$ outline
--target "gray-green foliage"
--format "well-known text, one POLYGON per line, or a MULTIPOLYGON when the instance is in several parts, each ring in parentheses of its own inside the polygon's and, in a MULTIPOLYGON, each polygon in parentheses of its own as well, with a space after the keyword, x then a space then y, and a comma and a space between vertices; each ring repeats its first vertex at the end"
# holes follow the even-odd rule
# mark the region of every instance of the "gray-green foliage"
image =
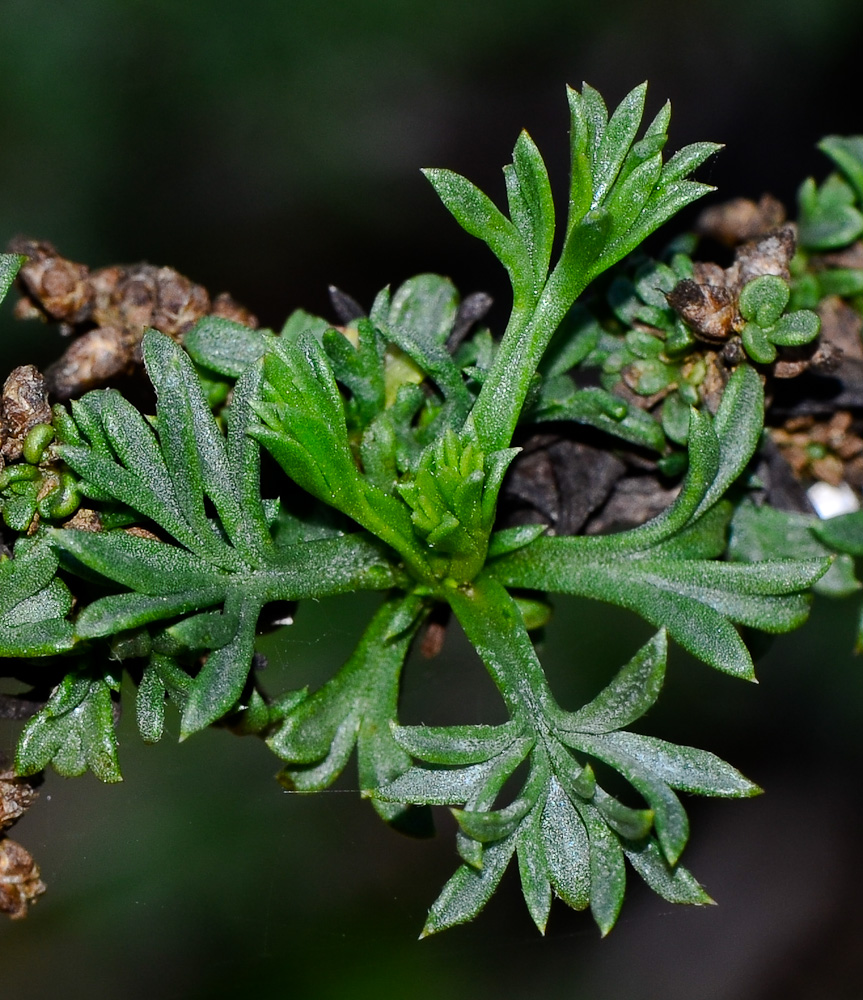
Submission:
MULTIPOLYGON (((823 538, 813 526, 806 558, 770 549, 766 559, 739 548, 724 562, 729 522, 743 524, 727 496, 759 446, 764 416, 763 384, 752 366, 738 364, 713 415, 698 405, 697 379, 680 376, 679 357, 695 343, 663 297, 690 268, 684 255, 645 266, 616 286, 618 320, 649 322, 655 332, 609 330, 575 301, 591 281, 627 255, 676 211, 710 189, 687 177, 717 146, 699 142, 662 161, 670 112, 667 104, 639 136, 646 90, 636 88, 610 116, 596 90, 570 91, 571 176, 564 216, 557 218, 545 164, 527 132, 519 136, 505 178, 509 217, 464 177, 439 169, 426 174, 457 222, 488 245, 509 273, 515 303, 500 344, 481 329, 454 354, 446 347, 459 305, 448 279, 424 274, 379 295, 368 316, 345 332, 298 311, 278 335, 210 317, 189 334, 183 348, 155 330, 144 336, 144 360, 158 403, 146 417, 114 390, 95 390, 56 414, 51 464, 73 480, 74 498, 99 513, 101 531, 64 526, 70 510, 50 508, 0 567, 0 642, 7 657, 45 657, 61 678, 46 704, 23 729, 16 762, 21 774, 52 766, 69 776, 89 768, 106 781, 120 779, 112 712, 123 667, 138 685, 135 709, 141 736, 155 742, 163 733, 166 703, 180 711, 182 739, 218 721, 263 737, 284 763, 282 782, 306 792, 326 788, 357 752, 360 785, 384 819, 406 828, 428 819, 422 807, 449 806, 457 819, 460 866, 430 910, 425 934, 471 919, 482 909, 514 858, 533 921, 544 930, 553 896, 592 913, 603 934, 612 928, 622 903, 627 862, 657 893, 674 902, 705 903, 710 898, 680 862, 689 826, 678 792, 739 798, 758 789, 712 753, 630 731, 661 693, 669 638, 706 663, 736 677, 753 678, 752 661, 736 625, 776 632, 795 628, 807 617, 807 590, 823 575, 836 548, 859 554, 857 524, 823 538), (688 456, 686 475, 674 504, 647 524, 609 536, 562 538, 532 526, 495 530, 498 500, 518 421, 574 420, 664 456, 688 456), (599 695, 573 713, 562 710, 550 689, 522 612, 524 591, 585 595, 633 610, 658 629, 599 695), (385 594, 352 656, 322 688, 266 693, 253 669, 256 624, 266 603, 328 597, 363 589, 385 594), (413 641, 432 611, 443 604, 458 620, 499 690, 510 720, 494 727, 470 718, 450 727, 402 726, 397 718, 400 675, 413 641), (599 387, 576 388, 566 373, 582 363, 615 374, 610 357, 623 351, 675 383, 675 400, 659 418, 613 393, 614 377, 599 387), (596 763, 621 775, 642 803, 628 806, 596 780, 596 763), (261 495, 261 446, 285 475, 271 496, 261 495), (230 404, 214 416, 209 389, 221 382, 231 386, 230 404), (525 777, 515 797, 502 796, 505 784, 520 766, 525 777)), ((743 314, 774 345, 799 344, 815 334, 787 315, 788 287, 764 280, 740 301, 743 314)), ((6 256, 0 265, 4 292, 20 261, 6 256)), ((40 471, 47 460, 40 449, 23 464, 40 471)))

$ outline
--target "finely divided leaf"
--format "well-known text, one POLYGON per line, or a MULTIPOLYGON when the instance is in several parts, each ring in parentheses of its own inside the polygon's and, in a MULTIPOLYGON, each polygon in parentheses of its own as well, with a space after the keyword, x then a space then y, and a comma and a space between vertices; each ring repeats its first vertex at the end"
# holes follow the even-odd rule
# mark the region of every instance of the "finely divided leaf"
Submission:
POLYGON ((678 864, 673 866, 669 864, 655 840, 651 838, 637 844, 625 845, 623 849, 628 861, 654 892, 670 902, 694 905, 705 905, 713 902, 687 869, 678 864))
POLYGON ((533 273, 528 249, 523 238, 513 223, 504 216, 485 194, 464 177, 447 169, 425 169, 424 173, 445 205, 465 231, 486 243, 508 272, 517 296, 529 293, 529 286, 525 287, 525 280, 533 273))
POLYGON ((70 649, 74 641, 72 626, 66 618, 72 607, 72 597, 65 585, 55 577, 58 564, 57 555, 44 543, 22 540, 16 545, 14 558, 0 561, 0 648, 5 656, 27 657, 49 655, 70 649))
POLYGON ((566 717, 560 724, 560 728, 570 729, 584 733, 607 733, 624 727, 639 718, 652 706, 659 694, 664 679, 667 647, 664 629, 651 639, 595 698, 582 708, 566 717))
POLYGON ((460 923, 471 921, 484 907, 493 894, 516 848, 516 836, 512 835, 508 838, 490 846, 483 851, 483 863, 479 870, 466 864, 461 866, 447 883, 440 895, 430 909, 421 937, 426 937, 460 923))
MULTIPOLYGON (((386 602, 376 614, 353 654, 338 674, 313 695, 298 703, 285 717, 280 727, 267 741, 272 750, 289 765, 282 773, 282 780, 299 790, 315 790, 328 786, 338 775, 346 764, 354 745, 358 747, 359 778, 362 788, 370 793, 392 781, 410 768, 410 757, 395 740, 390 725, 396 715, 400 672, 412 640, 424 616, 422 607, 413 597, 396 597, 386 602), (392 637, 393 621, 403 615, 405 604, 410 608, 410 626, 399 628, 397 636, 392 637)), ((396 819, 403 810, 375 797, 376 808, 389 820, 396 819)))
POLYGON ((526 131, 522 131, 514 148, 512 166, 504 169, 511 217, 526 243, 533 267, 535 294, 539 294, 547 276, 555 229, 554 207, 547 170, 537 147, 526 131))
POLYGON ((657 738, 628 732, 614 732, 602 736, 601 742, 639 762, 672 788, 696 794, 725 797, 748 797, 759 794, 760 789, 731 766, 713 754, 696 748, 672 744, 657 738))
POLYGON ((19 739, 16 754, 16 772, 23 775, 34 774, 52 764, 57 772, 66 777, 78 776, 90 768, 102 781, 113 782, 122 780, 117 757, 111 691, 117 689, 116 682, 106 675, 95 674, 85 669, 67 675, 54 692, 45 707, 28 722, 19 739))

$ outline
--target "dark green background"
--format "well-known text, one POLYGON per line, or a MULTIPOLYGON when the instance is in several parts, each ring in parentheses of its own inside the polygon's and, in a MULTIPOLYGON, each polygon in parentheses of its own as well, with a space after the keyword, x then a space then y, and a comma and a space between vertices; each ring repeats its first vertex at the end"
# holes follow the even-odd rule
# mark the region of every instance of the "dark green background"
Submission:
MULTIPOLYGON (((728 196, 771 191, 790 202, 800 178, 827 168, 812 144, 825 132, 863 132, 859 83, 863 9, 857 1, 713 3, 557 0, 255 2, 4 0, 0 13, 0 242, 18 232, 53 240, 65 254, 94 266, 143 259, 176 267, 215 292, 228 289, 273 325, 298 305, 323 312, 331 281, 366 302, 380 286, 426 269, 449 273, 465 292, 488 288, 505 310, 506 286, 489 254, 459 231, 417 171, 420 166, 449 166, 502 195, 500 171, 520 127, 527 126, 547 157, 557 188, 565 184, 566 112, 562 84, 588 80, 614 102, 647 77, 650 111, 673 99, 672 145, 708 138, 729 146, 702 174, 728 196)), ((445 836, 431 843, 408 841, 385 829, 347 781, 329 795, 286 795, 271 778, 277 764, 262 745, 217 732, 145 749, 135 740, 130 712, 122 723, 124 785, 48 778, 39 804, 15 831, 38 857, 51 890, 24 923, 0 925, 0 989, 4 998, 398 997, 737 1000, 860 997, 859 792, 863 679, 852 655, 855 603, 819 605, 813 626, 777 641, 759 667, 760 687, 720 677, 674 652, 666 691, 647 723, 652 732, 721 752, 768 790, 762 798, 745 803, 691 801, 694 835, 684 859, 721 905, 707 910, 676 910, 634 884, 616 931, 602 943, 589 918, 555 907, 546 940, 537 937, 510 877, 478 923, 417 945, 426 908, 455 864, 451 821, 438 817, 445 836)), ((591 693, 649 634, 634 618, 564 601, 546 641, 552 680, 564 701, 591 693)), ((274 688, 324 679, 351 647, 370 605, 364 601, 310 605, 291 628, 268 640, 274 688)), ((454 636, 447 660, 411 663, 404 708, 407 721, 485 720, 499 710, 489 684, 454 636)), ((6 305, 0 318, 6 366, 57 352, 52 331, 13 323, 6 305)))

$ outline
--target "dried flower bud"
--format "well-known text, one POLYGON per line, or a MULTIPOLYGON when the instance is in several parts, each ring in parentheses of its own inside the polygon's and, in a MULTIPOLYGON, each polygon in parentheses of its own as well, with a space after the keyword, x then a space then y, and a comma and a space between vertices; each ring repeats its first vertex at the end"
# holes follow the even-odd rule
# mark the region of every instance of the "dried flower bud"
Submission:
POLYGON ((5 771, 0 774, 0 831, 6 830, 14 824, 32 804, 38 793, 34 789, 33 783, 30 779, 17 776, 11 771, 5 771))
POLYGON ((210 314, 216 316, 236 322, 254 329, 259 327, 259 319, 249 310, 236 301, 230 294, 223 292, 216 296, 212 303, 210 314))
POLYGON ((738 317, 736 298, 731 289, 727 287, 722 269, 715 265, 696 265, 696 278, 681 280, 665 298, 698 338, 712 344, 722 343, 734 332, 738 317), (713 268, 720 273, 713 275, 707 268, 713 268))
POLYGON ((770 232, 783 224, 786 218, 785 209, 781 202, 768 194, 764 194, 758 203, 744 198, 733 199, 723 204, 706 209, 698 217, 695 228, 700 235, 707 236, 728 247, 734 247, 742 243, 756 239, 770 232))
POLYGON ((93 279, 95 293, 94 320, 102 326, 115 327, 135 335, 139 340, 147 327, 154 327, 169 335, 179 339, 192 325, 209 312, 210 303, 208 294, 202 286, 195 284, 170 267, 159 268, 146 264, 139 264, 127 269, 112 267, 96 273, 93 279))
POLYGON ((63 259, 50 243, 20 238, 10 245, 10 251, 29 254, 30 260, 22 269, 20 284, 26 293, 16 306, 16 318, 42 317, 60 321, 61 334, 77 338, 61 359, 51 366, 47 374, 51 392, 64 401, 121 376, 130 375, 141 369, 141 343, 144 330, 152 326, 180 342, 194 324, 210 313, 256 328, 259 320, 227 294, 218 296, 212 306, 207 290, 171 268, 143 264, 104 267, 92 273, 83 265, 63 259))
POLYGON ((30 430, 38 424, 51 424, 52 414, 48 403, 45 379, 34 365, 25 365, 14 369, 5 382, 0 399, 0 432, 2 436, 2 455, 6 460, 15 461, 21 457, 25 438, 30 430))
POLYGON ((793 226, 787 226, 738 247, 733 264, 725 270, 715 263, 695 262, 693 278, 680 281, 666 297, 669 304, 681 317, 696 337, 710 344, 721 344, 744 326, 738 310, 738 299, 744 286, 756 278, 766 275, 775 275, 786 281, 790 281, 789 264, 796 247, 796 235, 793 226))
POLYGON ((130 372, 135 368, 137 348, 139 341, 127 331, 113 327, 99 327, 77 338, 60 358, 46 369, 46 377, 52 395, 61 401, 65 401, 84 392, 102 385, 111 379, 130 372))
POLYGON ((158 304, 151 324, 164 333, 181 340, 183 335, 199 320, 210 312, 210 298, 205 288, 192 282, 172 268, 165 267, 159 269, 156 276, 158 304))
POLYGON ((18 320, 31 320, 45 318, 42 312, 31 299, 26 296, 22 296, 16 303, 13 310, 14 318, 18 320))
POLYGON ((796 233, 794 227, 789 225, 775 231, 758 239, 744 244, 737 249, 735 256, 735 264, 729 271, 729 284, 733 284, 738 292, 748 283, 758 277, 766 275, 774 275, 790 282, 789 264, 796 250, 796 233), (735 275, 734 267, 738 268, 735 275))
POLYGON ((12 919, 20 919, 26 916, 29 905, 35 902, 38 896, 45 892, 46 887, 40 878, 39 869, 29 852, 15 841, 0 838, 0 913, 5 913, 12 919))
POLYGON ((63 258, 52 244, 46 241, 36 241, 18 237, 11 241, 9 247, 11 252, 27 255, 29 259, 22 267, 19 273, 19 280, 27 292, 31 302, 41 308, 50 318, 76 324, 88 319, 94 296, 88 282, 89 271, 86 266, 63 258))

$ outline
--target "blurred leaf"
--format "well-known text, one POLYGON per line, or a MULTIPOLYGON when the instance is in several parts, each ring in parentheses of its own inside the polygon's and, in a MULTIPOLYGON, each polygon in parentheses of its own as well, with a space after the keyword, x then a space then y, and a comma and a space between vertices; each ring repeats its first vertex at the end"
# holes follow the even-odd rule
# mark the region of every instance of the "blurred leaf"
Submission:
POLYGON ((23 775, 34 774, 51 764, 59 774, 68 777, 78 776, 90 768, 103 782, 122 781, 117 757, 111 691, 118 690, 117 682, 107 674, 99 675, 85 669, 68 674, 54 692, 45 707, 27 723, 20 737, 16 753, 16 771, 23 775))

